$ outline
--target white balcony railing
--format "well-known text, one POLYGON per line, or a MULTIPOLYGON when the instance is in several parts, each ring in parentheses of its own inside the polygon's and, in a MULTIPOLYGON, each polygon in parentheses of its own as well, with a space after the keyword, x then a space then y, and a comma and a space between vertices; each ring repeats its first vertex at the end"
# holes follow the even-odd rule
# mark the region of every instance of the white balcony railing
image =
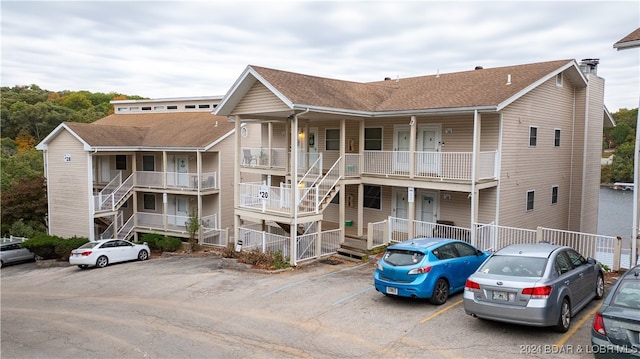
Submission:
POLYGON ((179 189, 198 190, 199 185, 201 190, 218 189, 217 172, 212 172, 202 173, 198 178, 198 174, 193 173, 163 172, 145 171, 135 172, 136 178, 136 186, 140 187, 155 188, 168 188, 179 189))
MULTIPOLYGON (((415 151, 413 173, 410 165, 411 153, 407 151, 364 151, 364 166, 361 172, 365 174, 383 175, 406 176, 412 175, 419 178, 432 178, 444 180, 472 180, 472 174, 473 152, 427 152, 415 151)), ((477 179, 492 179, 496 177, 497 151, 485 151, 479 153, 477 179)))
POLYGON ((285 148, 273 148, 270 150, 267 148, 259 148, 243 147, 242 152, 240 165, 243 167, 254 167, 265 168, 284 169, 286 168, 288 152, 285 148))

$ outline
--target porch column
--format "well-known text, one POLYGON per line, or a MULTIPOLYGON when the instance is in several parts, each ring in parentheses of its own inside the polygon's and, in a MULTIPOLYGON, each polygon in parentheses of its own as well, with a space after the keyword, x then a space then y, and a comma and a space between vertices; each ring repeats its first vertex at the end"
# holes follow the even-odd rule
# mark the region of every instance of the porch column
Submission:
POLYGON ((363 211, 364 185, 361 183, 359 183, 358 186, 357 201, 358 199, 357 205, 358 211, 357 220, 358 224, 357 231, 358 237, 361 237, 363 234, 363 228, 364 220, 363 211))
MULTIPOLYGON (((202 178, 202 153, 199 151, 196 152, 197 168, 198 189, 197 192, 197 209, 198 219, 197 217, 198 222, 202 224, 202 219, 203 215, 202 208, 202 196, 201 192, 202 178)), ((198 231, 198 244, 203 244, 203 229, 201 224, 198 231)))
MULTIPOLYGON (((240 170, 241 152, 242 154, 241 145, 241 125, 239 116, 235 115, 233 119, 235 123, 235 140, 234 163, 234 180, 233 184, 234 198, 234 208, 238 208, 240 204, 240 180, 241 182, 240 170)), ((234 241, 235 239, 234 248, 236 243, 239 238, 240 221, 240 217, 234 214, 234 241)), ((223 159, 219 158, 219 162, 223 159)))
POLYGON ((316 246, 315 250, 316 256, 319 259, 322 253, 322 222, 323 221, 319 220, 316 223, 317 230, 316 233, 317 238, 316 239, 316 246))
POLYGON ((409 178, 413 179, 415 172, 415 153, 417 145, 416 146, 417 133, 416 116, 411 116, 410 124, 410 132, 409 155, 409 178))
POLYGON ((339 200, 340 204, 339 207, 339 227, 341 230, 340 242, 342 245, 345 241, 345 221, 346 199, 346 185, 345 188, 339 192, 339 200))
POLYGON ((297 221, 298 211, 298 198, 299 194, 298 185, 298 163, 299 159, 298 134, 298 116, 294 114, 291 124, 291 147, 292 163, 290 169, 290 173, 292 174, 291 185, 291 193, 290 197, 292 214, 292 219, 290 227, 290 265, 295 266, 297 265, 297 248, 296 243, 298 220, 297 221))
MULTIPOLYGON (((358 177, 362 173, 364 164, 365 138, 365 122, 363 118, 359 122, 359 135, 358 162, 358 177)), ((358 211, 357 218, 357 233, 358 237, 362 237, 363 233, 364 220, 363 213, 363 200, 364 192, 362 182, 358 186, 357 207, 358 211)))
MULTIPOLYGON (((272 146, 273 132, 273 125, 270 121, 268 124, 268 161, 267 166, 268 164, 269 168, 272 166, 273 158, 272 160, 273 154, 272 146)), ((270 180, 268 184, 270 187, 270 180)))
POLYGON ((162 188, 166 188, 167 186, 168 167, 167 164, 168 161, 167 156, 167 152, 165 151, 162 152, 163 171, 164 175, 162 177, 162 188))
POLYGON ((415 187, 408 187, 407 190, 408 214, 407 218, 408 222, 408 239, 414 238, 415 234, 415 229, 414 231, 415 223, 415 213, 416 209, 415 202, 415 187))
POLYGON ((476 188, 478 155, 480 140, 479 138, 480 134, 480 126, 481 116, 476 109, 474 111, 474 121, 473 144, 472 154, 471 183, 471 205, 470 222, 471 236, 470 238, 471 244, 476 245, 476 233, 474 229, 475 224, 477 221, 478 204, 479 200, 478 192, 476 188))
POLYGON ((137 171, 137 158, 136 153, 133 153, 131 157, 131 173, 133 177, 133 186, 136 186, 137 184, 137 178, 135 174, 137 171))
MULTIPOLYGON (((339 177, 343 178, 345 174, 345 167, 346 141, 346 122, 344 118, 340 120, 340 155, 341 160, 339 166, 339 177)), ((345 191, 340 191, 340 199, 339 228, 341 228, 341 243, 344 243, 345 239, 346 230, 345 225, 346 198, 345 191)))

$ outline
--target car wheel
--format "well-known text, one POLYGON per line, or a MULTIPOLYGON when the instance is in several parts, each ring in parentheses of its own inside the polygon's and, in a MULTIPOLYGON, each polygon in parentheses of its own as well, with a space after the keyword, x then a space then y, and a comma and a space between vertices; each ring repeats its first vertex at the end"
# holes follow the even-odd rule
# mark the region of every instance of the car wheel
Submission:
POLYGON ((106 267, 108 264, 108 258, 105 256, 101 256, 97 259, 96 264, 96 266, 102 268, 106 267))
POLYGON ((448 283, 445 279, 441 278, 436 281, 433 293, 431 298, 429 299, 431 303, 436 305, 440 305, 445 303, 448 297, 449 293, 449 287, 448 283))
POLYGON ((570 327, 571 323, 571 310, 569 302, 567 298, 564 298, 561 305, 559 319, 558 317, 558 322, 555 327, 556 331, 564 333, 568 331, 570 327))
POLYGON ((599 300, 603 298, 604 294, 605 288, 604 280, 602 274, 598 274, 597 281, 596 280, 595 299, 599 300))
POLYGON ((138 260, 143 261, 148 259, 148 252, 145 250, 141 250, 138 254, 138 260))

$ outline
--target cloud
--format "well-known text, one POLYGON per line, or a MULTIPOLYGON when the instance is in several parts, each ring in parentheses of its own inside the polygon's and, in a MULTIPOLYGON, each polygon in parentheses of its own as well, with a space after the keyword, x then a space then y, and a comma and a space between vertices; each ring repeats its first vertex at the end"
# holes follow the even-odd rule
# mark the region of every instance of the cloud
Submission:
POLYGON ((356 81, 377 81, 387 76, 402 77, 470 70, 476 66, 493 67, 561 59, 600 58, 599 75, 606 79, 605 102, 611 111, 638 106, 640 56, 636 50, 617 52, 611 45, 640 25, 637 1, 589 2, 567 1, 510 2, 360 1, 205 2, 99 1, 2 1, 2 86, 37 84, 48 90, 87 90, 97 92, 116 92, 155 98, 218 95, 226 93, 245 67, 251 64, 313 75, 356 81))

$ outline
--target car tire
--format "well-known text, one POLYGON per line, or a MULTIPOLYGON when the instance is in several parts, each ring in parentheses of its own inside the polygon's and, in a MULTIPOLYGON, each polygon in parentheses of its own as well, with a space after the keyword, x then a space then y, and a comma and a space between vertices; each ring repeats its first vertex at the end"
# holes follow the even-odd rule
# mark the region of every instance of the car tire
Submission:
POLYGON ((96 267, 103 268, 107 266, 109 262, 108 258, 105 256, 100 256, 96 261, 96 267))
POLYGON ((558 322, 554 328, 557 332, 563 333, 568 331, 571 325, 571 309, 569 301, 565 296, 562 301, 558 322))
POLYGON ((143 261, 148 259, 149 255, 147 251, 145 250, 140 250, 137 257, 139 261, 143 261))
POLYGON ((604 296, 605 286, 604 282, 603 275, 599 273, 597 277, 596 283, 595 294, 595 299, 598 300, 602 299, 604 296))
POLYGON ((437 305, 441 305, 445 303, 448 298, 449 294, 449 284, 445 279, 441 278, 436 281, 432 295, 429 300, 431 304, 437 305))

